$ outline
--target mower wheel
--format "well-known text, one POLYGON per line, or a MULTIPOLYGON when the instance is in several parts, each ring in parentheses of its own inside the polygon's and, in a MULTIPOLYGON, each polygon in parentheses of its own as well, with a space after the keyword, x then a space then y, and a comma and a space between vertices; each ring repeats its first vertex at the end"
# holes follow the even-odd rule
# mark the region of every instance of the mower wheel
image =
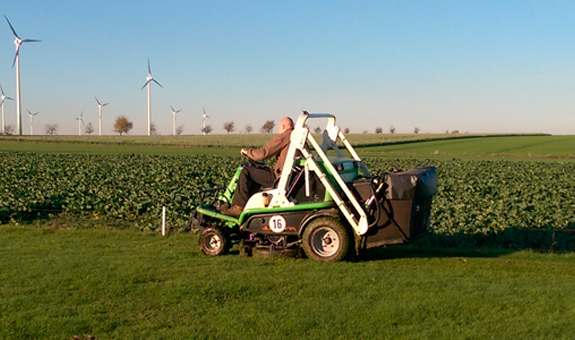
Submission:
POLYGON ((200 249, 205 255, 212 256, 217 256, 224 255, 228 253, 231 247, 231 241, 229 235, 222 228, 218 227, 207 227, 202 231, 199 239, 199 243, 200 249))
POLYGON ((343 260, 349 256, 353 248, 353 238, 350 231, 337 219, 329 217, 322 217, 314 220, 307 226, 303 234, 303 247, 306 254, 309 258, 319 261, 332 262, 343 260))

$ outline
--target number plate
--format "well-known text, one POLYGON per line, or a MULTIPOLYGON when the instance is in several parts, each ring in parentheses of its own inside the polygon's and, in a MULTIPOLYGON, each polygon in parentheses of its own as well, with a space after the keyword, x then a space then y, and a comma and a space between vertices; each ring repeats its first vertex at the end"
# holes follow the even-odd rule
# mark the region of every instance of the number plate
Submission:
POLYGON ((270 218, 269 223, 269 227, 272 231, 276 233, 280 233, 284 231, 286 227, 286 221, 284 217, 280 215, 275 215, 270 218))

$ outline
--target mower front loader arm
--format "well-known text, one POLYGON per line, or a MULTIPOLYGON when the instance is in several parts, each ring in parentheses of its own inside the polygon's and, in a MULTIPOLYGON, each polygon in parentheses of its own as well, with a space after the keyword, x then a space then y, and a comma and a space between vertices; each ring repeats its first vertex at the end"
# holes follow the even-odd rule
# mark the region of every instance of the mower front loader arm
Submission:
MULTIPOLYGON (((350 210, 343 199, 342 199, 316 161, 311 153, 304 147, 300 150, 306 161, 306 166, 308 166, 310 170, 314 171, 331 196, 338 207, 352 227, 355 233, 359 236, 365 234, 368 229, 367 215, 345 183, 338 174, 337 171, 323 152, 317 152, 324 163, 324 165, 331 173, 342 190, 343 193, 356 211, 359 217, 359 221, 350 210)), ((311 134, 307 138, 316 150, 322 150, 311 134)))

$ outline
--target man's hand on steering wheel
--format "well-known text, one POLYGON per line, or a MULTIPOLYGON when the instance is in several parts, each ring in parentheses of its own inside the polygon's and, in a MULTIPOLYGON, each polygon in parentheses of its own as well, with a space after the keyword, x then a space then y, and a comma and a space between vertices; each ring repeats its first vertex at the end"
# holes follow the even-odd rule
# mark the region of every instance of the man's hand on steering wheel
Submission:
POLYGON ((239 151, 241 155, 246 157, 248 161, 249 164, 252 164, 258 166, 263 166, 266 164, 262 161, 257 161, 250 158, 247 153, 248 151, 248 149, 247 148, 243 148, 239 151))

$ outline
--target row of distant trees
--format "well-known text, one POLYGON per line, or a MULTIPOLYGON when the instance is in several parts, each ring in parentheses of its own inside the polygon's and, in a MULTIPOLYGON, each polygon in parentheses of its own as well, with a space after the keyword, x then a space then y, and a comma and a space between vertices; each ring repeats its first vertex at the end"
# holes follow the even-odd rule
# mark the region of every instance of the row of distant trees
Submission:
MULTIPOLYGON (((125 116, 119 116, 114 123, 114 132, 118 133, 122 135, 128 134, 133 127, 133 123, 125 116)), ((274 120, 268 120, 260 127, 260 132, 268 134, 272 133, 275 126, 276 126, 274 120)), ((57 134, 58 124, 47 124, 45 127, 45 133, 48 135, 53 135, 57 134)), ((235 122, 231 121, 229 122, 225 122, 223 126, 228 135, 236 130, 235 122)), ((85 127, 84 133, 88 136, 95 132, 92 123, 88 123, 85 127)), ((7 125, 5 128, 5 135, 11 135, 14 133, 14 125, 7 125)), ((213 130, 212 125, 207 125, 201 129, 201 133, 210 134, 213 130)), ((249 134, 253 132, 254 128, 251 124, 247 124, 244 128, 245 133, 249 134)), ((184 130, 184 125, 181 125, 176 128, 176 135, 181 135, 184 130)), ((151 132, 153 135, 158 134, 154 122, 151 125, 151 132)), ((377 126, 374 133, 379 134, 383 133, 383 128, 377 126)), ((394 134, 397 130, 392 125, 389 129, 389 133, 394 134)), ((321 127, 316 127, 313 131, 318 134, 322 132, 321 127)), ((417 127, 415 127, 413 133, 418 134, 421 130, 417 127)), ((343 130, 346 134, 350 133, 350 128, 344 128, 343 130)), ((459 133, 458 129, 451 132, 452 133, 459 133)), ((368 130, 363 130, 364 135, 368 133, 368 130)), ((447 135, 450 131, 446 131, 447 135)))
MULTIPOLYGON (((269 120, 264 123, 260 129, 261 133, 266 133, 268 134, 272 132, 275 126, 275 122, 273 120, 269 120)), ((235 124, 233 121, 229 122, 224 123, 224 129, 228 135, 229 134, 235 131, 235 124)), ((247 124, 244 128, 244 131, 248 134, 252 133, 253 131, 253 127, 251 124, 247 124)), ((205 131, 202 128, 202 132, 210 133, 212 131, 211 126, 209 130, 209 131, 205 131)), ((206 126, 206 130, 207 130, 208 126, 206 126)))

